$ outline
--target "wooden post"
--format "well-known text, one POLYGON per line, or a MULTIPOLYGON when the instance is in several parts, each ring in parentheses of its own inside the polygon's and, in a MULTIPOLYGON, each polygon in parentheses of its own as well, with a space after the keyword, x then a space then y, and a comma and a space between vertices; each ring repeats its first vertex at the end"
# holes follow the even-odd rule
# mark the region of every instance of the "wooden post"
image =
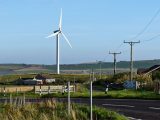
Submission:
POLYGON ((40 84, 40 86, 40 97, 42 93, 41 86, 40 84))
POLYGON ((50 84, 48 87, 48 94, 50 94, 50 84))
POLYGON ((10 92, 10 100, 9 98, 10 102, 10 105, 12 105, 12 94, 10 92))
POLYGON ((6 96, 6 90, 5 85, 3 90, 4 96, 6 96))
POLYGON ((23 105, 25 105, 25 93, 23 93, 23 105))
POLYGON ((34 84, 34 92, 36 95, 36 86, 34 84))
POLYGON ((16 95, 18 95, 18 89, 16 87, 16 95))

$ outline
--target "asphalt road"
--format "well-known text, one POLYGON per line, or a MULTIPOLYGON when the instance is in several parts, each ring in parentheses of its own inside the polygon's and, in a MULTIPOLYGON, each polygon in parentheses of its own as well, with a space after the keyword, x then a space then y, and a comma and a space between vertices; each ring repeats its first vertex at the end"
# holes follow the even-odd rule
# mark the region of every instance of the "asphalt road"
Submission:
MULTIPOLYGON (((123 114, 132 120, 160 120, 160 100, 144 100, 126 99, 93 99, 93 104, 99 106, 109 109, 113 110, 121 114, 123 114)), ((87 104, 91 103, 90 102, 88 98, 72 98, 71 101, 72 102, 87 104)), ((40 102, 50 100, 48 99, 26 99, 26 102, 40 102)), ((57 98, 56 100, 63 102, 65 102, 68 100, 65 98, 57 98)), ((0 102, 3 102, 8 101, 9 103, 9 99, 0 99, 0 102)))
MULTIPOLYGON (((122 99, 93 99, 93 104, 99 106, 105 107, 105 108, 113 110, 119 113, 123 114, 133 120, 160 120, 160 101, 158 100, 144 100, 122 99)), ((89 99, 72 99, 72 101, 80 103, 89 103, 89 99)))

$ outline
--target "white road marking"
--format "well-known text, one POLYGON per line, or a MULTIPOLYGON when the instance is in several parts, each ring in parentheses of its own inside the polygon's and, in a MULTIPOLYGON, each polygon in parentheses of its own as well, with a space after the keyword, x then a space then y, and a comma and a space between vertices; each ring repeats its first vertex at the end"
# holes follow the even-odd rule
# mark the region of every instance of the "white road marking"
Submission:
POLYGON ((141 120, 143 119, 139 119, 131 117, 126 117, 129 118, 131 120, 141 120))
POLYGON ((152 107, 148 107, 151 109, 160 110, 160 108, 152 107))
POLYGON ((113 104, 101 104, 104 106, 112 106, 125 107, 132 107, 132 108, 136 106, 125 105, 121 105, 113 104))

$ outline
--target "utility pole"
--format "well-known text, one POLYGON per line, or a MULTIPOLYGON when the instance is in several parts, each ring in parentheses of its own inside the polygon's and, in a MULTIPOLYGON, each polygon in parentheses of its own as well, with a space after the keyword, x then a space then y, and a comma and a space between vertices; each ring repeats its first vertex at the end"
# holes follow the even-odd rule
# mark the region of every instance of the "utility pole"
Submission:
POLYGON ((67 84, 68 90, 67 89, 68 93, 68 114, 70 115, 71 110, 69 109, 71 109, 70 104, 71 103, 70 100, 70 81, 68 81, 68 86, 67 84))
POLYGON ((94 73, 92 68, 92 73, 90 75, 90 120, 93 120, 92 109, 92 83, 94 80, 94 73))
POLYGON ((124 41, 124 43, 128 43, 129 44, 131 48, 130 53, 130 78, 131 82, 133 78, 133 45, 137 43, 140 43, 140 41, 134 42, 132 41, 128 42, 124 41))
POLYGON ((118 53, 114 52, 109 52, 109 54, 113 54, 114 58, 114 76, 116 73, 116 55, 121 54, 121 52, 116 52, 118 53))

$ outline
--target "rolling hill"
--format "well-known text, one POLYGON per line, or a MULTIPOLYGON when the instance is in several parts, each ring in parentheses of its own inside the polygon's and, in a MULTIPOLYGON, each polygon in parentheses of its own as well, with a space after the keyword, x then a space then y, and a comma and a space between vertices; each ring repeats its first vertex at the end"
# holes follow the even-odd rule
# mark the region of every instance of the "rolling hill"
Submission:
MULTIPOLYGON (((45 72, 50 71, 54 71, 56 70, 56 66, 54 65, 40 65, 36 64, 38 65, 32 64, 0 64, 0 71, 47 71, 45 72)), ((61 65, 61 70, 85 70, 93 68, 95 69, 99 69, 100 67, 100 63, 84 63, 80 64, 65 64, 61 65)), ((160 64, 160 59, 156 59, 158 60, 148 60, 134 61, 134 67, 135 69, 142 68, 146 68, 150 67, 154 65, 160 64)), ((129 68, 130 62, 128 61, 121 61, 117 62, 117 68, 121 68, 125 69, 129 68)), ((103 62, 101 63, 102 69, 108 69, 113 68, 113 63, 111 62, 103 62)))

